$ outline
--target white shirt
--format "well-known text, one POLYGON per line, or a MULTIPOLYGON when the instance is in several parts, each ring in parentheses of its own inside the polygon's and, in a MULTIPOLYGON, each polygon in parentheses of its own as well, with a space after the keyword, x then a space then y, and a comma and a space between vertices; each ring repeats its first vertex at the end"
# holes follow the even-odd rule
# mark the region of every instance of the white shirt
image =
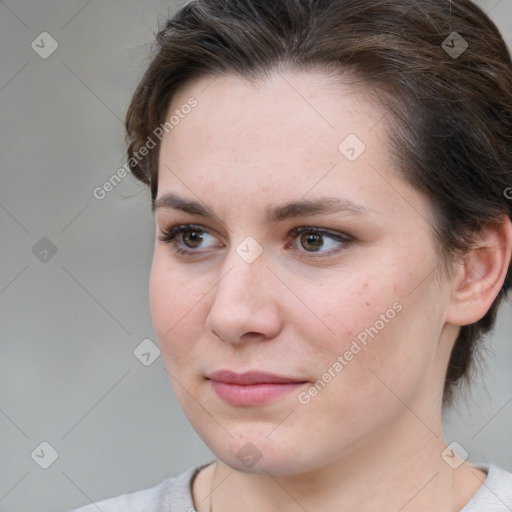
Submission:
MULTIPOLYGON (((197 473, 212 462, 202 466, 190 468, 177 477, 168 478, 156 486, 96 502, 77 509, 71 512, 197 512, 193 504, 190 484, 197 473)), ((488 474, 487 477, 479 490, 460 512, 512 512, 512 474, 496 466, 483 464, 472 465, 488 474)))

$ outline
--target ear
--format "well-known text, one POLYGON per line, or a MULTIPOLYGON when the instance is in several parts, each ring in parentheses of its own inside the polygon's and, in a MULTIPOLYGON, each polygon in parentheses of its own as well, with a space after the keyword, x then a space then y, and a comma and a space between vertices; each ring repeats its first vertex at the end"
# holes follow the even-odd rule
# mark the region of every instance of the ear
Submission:
POLYGON ((501 222, 485 224, 474 235, 475 248, 471 249, 462 262, 458 264, 455 274, 451 300, 447 313, 446 322, 459 326, 468 325, 479 321, 488 311, 498 294, 504 282, 510 263, 512 252, 512 224, 510 218, 504 214, 501 222))

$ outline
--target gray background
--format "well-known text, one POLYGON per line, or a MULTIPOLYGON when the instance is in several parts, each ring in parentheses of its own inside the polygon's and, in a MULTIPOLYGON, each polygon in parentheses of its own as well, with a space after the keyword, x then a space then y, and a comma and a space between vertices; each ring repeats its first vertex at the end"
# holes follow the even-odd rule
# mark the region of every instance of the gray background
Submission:
MULTIPOLYGON (((161 0, 44 0, 0 0, 1 73, 0 78, 0 151, 1 173, 0 204, 1 241, 0 292, 0 424, 1 434, 0 512, 67 511, 95 500, 147 487, 213 457, 189 425, 175 399, 161 357, 146 367, 134 356, 134 349, 145 339, 155 340, 149 309, 148 285, 154 233, 147 190, 129 176, 102 200, 95 199, 92 193, 124 164, 123 118, 130 96, 148 61, 150 44, 158 24, 179 4, 161 0), (55 53, 43 60, 30 45, 45 30, 59 43, 55 53), (39 464, 50 461, 46 441, 58 452, 58 458, 45 470, 39 464)), ((470 454, 470 461, 490 461, 512 471, 512 343, 512 308, 504 305, 496 333, 490 341, 485 373, 468 402, 446 417, 447 442, 457 440, 470 454)), ((499 25, 510 47, 512 40, 512 0, 481 0, 480 4, 499 25)), ((51 47, 46 39, 44 52, 51 47)))

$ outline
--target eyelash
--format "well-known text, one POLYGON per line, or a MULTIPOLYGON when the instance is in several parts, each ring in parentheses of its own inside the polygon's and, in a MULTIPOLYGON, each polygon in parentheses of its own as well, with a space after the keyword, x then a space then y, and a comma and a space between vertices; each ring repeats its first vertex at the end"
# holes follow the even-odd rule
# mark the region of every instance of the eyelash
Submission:
MULTIPOLYGON (((201 226, 193 224, 180 224, 163 231, 158 236, 158 240, 171 246, 175 254, 179 255, 190 256, 198 254, 200 250, 189 249, 185 249, 176 243, 176 238, 180 235, 189 231, 201 234, 211 234, 201 226)), ((296 240, 298 236, 304 233, 311 233, 323 236, 335 241, 341 243, 343 248, 346 248, 354 239, 348 235, 343 235, 338 233, 334 233, 324 229, 312 226, 299 226, 290 231, 289 236, 296 240)), ((329 256, 342 250, 338 249, 324 252, 315 255, 315 251, 299 251, 308 255, 308 257, 318 258, 324 256, 329 256)))

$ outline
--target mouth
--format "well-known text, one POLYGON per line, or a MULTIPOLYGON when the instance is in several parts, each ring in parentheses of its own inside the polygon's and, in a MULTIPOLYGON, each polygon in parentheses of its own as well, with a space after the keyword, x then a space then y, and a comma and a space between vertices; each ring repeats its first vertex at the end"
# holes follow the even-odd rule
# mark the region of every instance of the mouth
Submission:
POLYGON ((207 378, 216 394, 225 402, 234 406, 250 406, 261 405, 298 390, 308 382, 306 380, 290 377, 277 375, 258 371, 250 371, 243 373, 237 373, 230 370, 219 370, 210 374, 207 378))

